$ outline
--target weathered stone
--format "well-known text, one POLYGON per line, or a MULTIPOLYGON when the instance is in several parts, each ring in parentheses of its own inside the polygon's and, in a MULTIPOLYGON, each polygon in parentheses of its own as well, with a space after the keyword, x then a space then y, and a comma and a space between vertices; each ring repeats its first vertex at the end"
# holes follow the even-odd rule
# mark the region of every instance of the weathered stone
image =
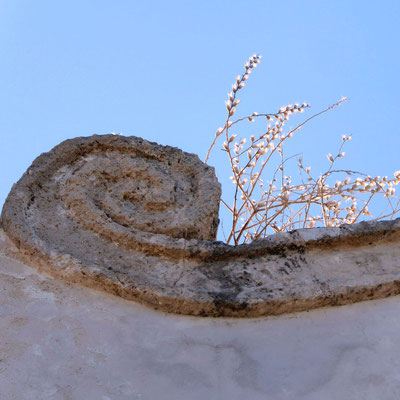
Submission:
POLYGON ((271 236, 251 244, 234 247, 214 241, 217 229, 220 188, 212 168, 204 164, 195 156, 170 147, 164 147, 138 138, 106 135, 67 140, 36 159, 8 196, 2 212, 2 225, 9 238, 18 246, 22 258, 56 277, 107 291, 171 312, 207 316, 254 316, 283 313, 382 297, 400 293, 400 220, 327 228, 305 229, 271 236))

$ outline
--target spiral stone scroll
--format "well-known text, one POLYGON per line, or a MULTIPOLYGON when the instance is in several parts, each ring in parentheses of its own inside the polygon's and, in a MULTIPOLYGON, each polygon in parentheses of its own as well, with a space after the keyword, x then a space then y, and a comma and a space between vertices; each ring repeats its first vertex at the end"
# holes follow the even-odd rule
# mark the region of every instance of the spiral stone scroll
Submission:
POLYGON ((221 190, 213 169, 200 161, 197 156, 137 138, 109 135, 95 136, 66 140, 50 151, 38 157, 10 192, 2 211, 2 227, 18 248, 23 259, 55 277, 103 290, 170 312, 206 316, 229 316, 236 317, 272 315, 400 294, 400 220, 344 226, 339 228, 315 228, 274 235, 251 244, 234 247, 215 241, 218 224, 218 213, 221 190))

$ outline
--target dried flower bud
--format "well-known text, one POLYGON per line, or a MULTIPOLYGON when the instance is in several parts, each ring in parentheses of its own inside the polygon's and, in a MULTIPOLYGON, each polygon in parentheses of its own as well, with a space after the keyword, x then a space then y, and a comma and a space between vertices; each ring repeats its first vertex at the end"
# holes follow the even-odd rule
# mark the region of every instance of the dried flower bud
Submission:
POLYGON ((234 141, 234 140, 237 136, 237 134, 234 134, 230 137, 229 142, 230 143, 234 141))
POLYGON ((236 99, 233 103, 232 106, 235 107, 240 103, 240 99, 236 99))

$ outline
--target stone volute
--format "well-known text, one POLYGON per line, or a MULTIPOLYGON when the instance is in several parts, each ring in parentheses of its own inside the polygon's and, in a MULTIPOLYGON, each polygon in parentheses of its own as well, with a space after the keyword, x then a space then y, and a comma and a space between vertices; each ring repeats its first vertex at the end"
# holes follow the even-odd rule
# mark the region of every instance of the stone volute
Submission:
POLYGON ((400 294, 400 220, 348 225, 337 228, 314 228, 273 235, 248 245, 232 246, 215 241, 218 224, 218 213, 221 190, 212 167, 202 163, 196 155, 185 153, 178 149, 149 142, 139 138, 110 135, 94 136, 66 140, 49 152, 38 157, 11 190, 2 211, 2 228, 19 249, 21 258, 43 271, 61 279, 106 291, 169 312, 205 316, 247 317, 279 314, 400 294))

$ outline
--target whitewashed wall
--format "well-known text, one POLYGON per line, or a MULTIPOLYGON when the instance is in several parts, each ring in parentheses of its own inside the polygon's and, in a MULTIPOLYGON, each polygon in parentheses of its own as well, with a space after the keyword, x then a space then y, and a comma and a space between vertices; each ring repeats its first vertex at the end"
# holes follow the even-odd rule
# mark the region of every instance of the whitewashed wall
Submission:
POLYGON ((1 232, 0 237, 0 399, 32 400, 65 399, 106 400, 110 399, 143 400, 169 399, 174 400, 267 400, 300 399, 315 400, 346 399, 381 400, 398 400, 400 396, 400 296, 396 297, 275 317, 252 319, 217 319, 180 316, 158 312, 108 294, 65 283, 44 275, 16 260, 12 255, 13 249, 1 232))

